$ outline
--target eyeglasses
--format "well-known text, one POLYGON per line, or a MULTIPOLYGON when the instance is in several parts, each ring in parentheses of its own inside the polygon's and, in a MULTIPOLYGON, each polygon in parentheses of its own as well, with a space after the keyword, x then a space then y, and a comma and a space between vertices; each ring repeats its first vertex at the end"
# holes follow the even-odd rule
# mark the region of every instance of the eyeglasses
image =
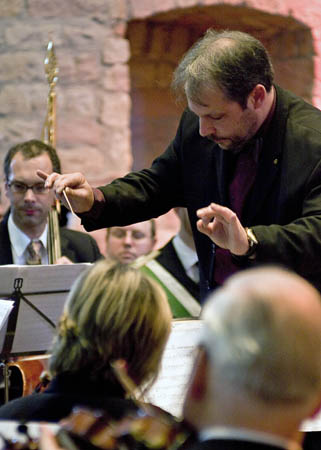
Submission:
POLYGON ((33 185, 28 185, 24 183, 16 181, 12 181, 7 183, 8 187, 10 188, 13 193, 20 194, 24 194, 30 189, 32 190, 34 194, 39 195, 45 194, 49 192, 49 188, 45 187, 45 183, 37 183, 33 185))

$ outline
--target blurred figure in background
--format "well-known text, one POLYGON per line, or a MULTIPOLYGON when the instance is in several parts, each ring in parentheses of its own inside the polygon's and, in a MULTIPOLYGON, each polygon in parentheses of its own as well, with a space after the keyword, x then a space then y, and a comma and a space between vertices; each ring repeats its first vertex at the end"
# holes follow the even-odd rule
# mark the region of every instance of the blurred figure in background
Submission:
POLYGON ((127 264, 134 261, 134 260, 143 255, 150 253, 154 248, 156 241, 156 229, 155 220, 153 219, 148 221, 142 222, 127 226, 119 227, 112 227, 107 229, 106 237, 107 251, 107 256, 122 263, 127 264))
POLYGON ((173 209, 180 220, 180 228, 177 234, 163 247, 159 250, 160 254, 155 259, 180 282, 197 301, 200 296, 198 259, 196 251, 191 227, 188 215, 187 208, 178 207, 173 209))
MULTIPOLYGON (((200 295, 198 259, 196 252, 190 222, 186 208, 179 207, 173 208, 180 220, 180 227, 178 232, 165 246, 158 250, 155 254, 147 255, 143 268, 146 272, 160 283, 166 292, 174 318, 194 317, 198 318, 201 310, 199 302, 200 295)), ((144 262, 144 257, 137 262, 144 262)))

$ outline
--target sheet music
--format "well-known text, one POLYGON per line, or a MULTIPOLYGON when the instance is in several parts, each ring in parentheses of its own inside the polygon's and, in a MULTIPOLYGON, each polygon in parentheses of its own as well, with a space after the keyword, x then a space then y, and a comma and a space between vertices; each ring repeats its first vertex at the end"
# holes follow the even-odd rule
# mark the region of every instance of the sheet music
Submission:
POLYGON ((8 320, 9 315, 12 310, 14 303, 12 300, 2 299, 0 299, 0 349, 4 348, 3 347, 4 341, 5 339, 8 320))
POLYGON ((13 307, 14 303, 12 300, 2 299, 0 299, 0 329, 2 329, 6 322, 11 311, 13 307))
POLYGON ((181 416, 184 398, 193 364, 195 349, 198 343, 202 322, 201 320, 181 320, 177 321, 173 321, 171 334, 167 343, 162 361, 162 366, 158 378, 146 397, 148 401, 162 408, 176 416, 181 416))
MULTIPOLYGON (((172 331, 164 353, 161 370, 158 378, 145 399, 178 417, 182 416, 182 409, 188 382, 193 364, 194 354, 199 338, 202 325, 202 320, 185 320, 181 321, 173 321, 172 331)), ((321 410, 315 418, 304 421, 300 429, 305 432, 310 431, 321 431, 321 410)))

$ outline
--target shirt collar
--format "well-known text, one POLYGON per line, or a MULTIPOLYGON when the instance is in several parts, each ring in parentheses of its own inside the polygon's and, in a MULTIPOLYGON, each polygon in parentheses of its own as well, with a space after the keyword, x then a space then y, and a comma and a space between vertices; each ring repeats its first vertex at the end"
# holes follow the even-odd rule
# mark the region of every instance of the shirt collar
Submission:
POLYGON ((196 251, 192 249, 187 245, 185 243, 181 238, 179 234, 176 234, 172 242, 177 254, 177 255, 185 270, 186 271, 196 264, 198 261, 198 259, 196 251))
MULTIPOLYGON (((13 220, 11 212, 8 219, 8 230, 10 241, 14 256, 14 263, 17 264, 20 262, 16 261, 15 262, 15 258, 20 259, 25 251, 31 239, 23 232, 17 227, 13 220)), ((39 238, 45 249, 47 246, 47 224, 45 230, 39 238)))
POLYGON ((256 442, 273 446, 279 447, 283 449, 301 450, 300 445, 293 441, 287 440, 285 438, 267 433, 249 429, 232 427, 218 426, 214 427, 205 428, 199 432, 199 441, 205 441, 215 439, 231 439, 235 440, 256 442))

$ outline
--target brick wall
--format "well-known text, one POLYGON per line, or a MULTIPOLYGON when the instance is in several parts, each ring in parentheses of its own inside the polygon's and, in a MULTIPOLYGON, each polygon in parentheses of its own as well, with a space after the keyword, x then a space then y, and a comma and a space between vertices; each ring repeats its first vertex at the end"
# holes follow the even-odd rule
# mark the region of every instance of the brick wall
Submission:
MULTIPOLYGON (((310 0, 309 4, 296 0, 228 0, 221 2, 213 0, 57 0, 1 0, 0 8, 0 163, 11 145, 30 138, 40 137, 45 114, 48 89, 43 63, 49 38, 54 41, 59 68, 59 80, 57 86, 57 146, 65 171, 83 171, 93 185, 99 185, 125 173, 133 167, 138 169, 148 164, 157 154, 161 153, 175 131, 179 114, 170 93, 169 86, 172 71, 181 55, 208 27, 238 29, 249 32, 261 39, 270 51, 275 66, 277 82, 321 107, 321 34, 319 27, 321 16, 321 0, 310 0)), ((160 219, 161 243, 177 228, 176 218, 160 219)), ((7 204, 2 196, 2 204, 7 204)))

